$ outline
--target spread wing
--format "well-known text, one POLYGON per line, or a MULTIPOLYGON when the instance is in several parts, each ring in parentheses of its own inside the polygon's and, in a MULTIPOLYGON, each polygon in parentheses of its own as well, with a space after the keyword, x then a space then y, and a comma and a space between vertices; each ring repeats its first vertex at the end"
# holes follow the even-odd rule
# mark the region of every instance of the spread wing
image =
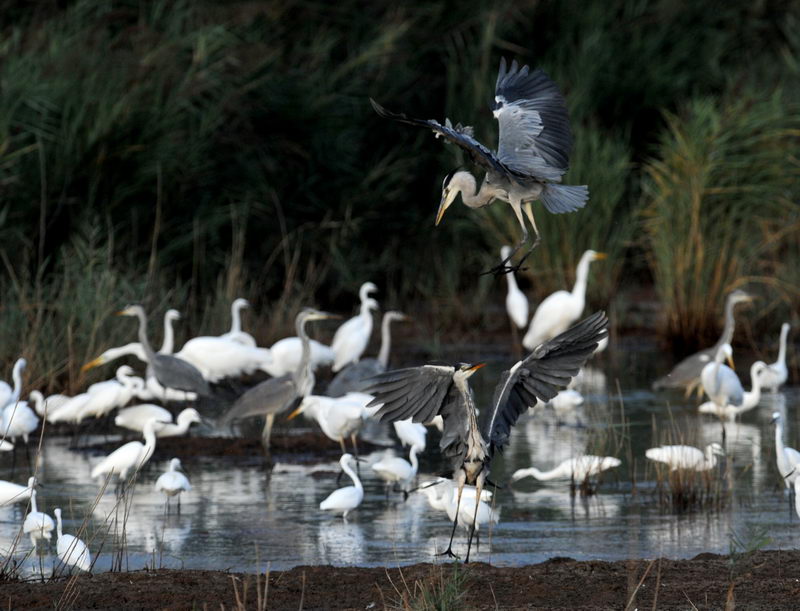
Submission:
POLYGON ((597 312, 554 338, 536 347, 531 354, 503 374, 496 388, 491 408, 484 426, 483 435, 489 445, 490 454, 502 449, 508 441, 511 428, 525 410, 539 399, 545 402, 553 398, 561 388, 565 388, 596 348, 600 340, 607 336, 608 320, 604 312, 597 312))
POLYGON ((458 146, 468 153, 473 163, 490 171, 499 172, 512 178, 518 179, 523 177, 518 176, 501 162, 493 152, 474 138, 472 132, 472 128, 459 125, 454 126, 446 119, 445 126, 434 120, 427 120, 410 117, 402 113, 396 113, 389 111, 370 98, 371 105, 379 116, 402 123, 430 129, 437 135, 458 146))
POLYGON ((444 422, 444 429, 440 444, 444 456, 450 456, 457 451, 464 436, 465 424, 468 420, 465 405, 453 383, 454 368, 430 365, 389 371, 368 379, 369 385, 365 391, 375 397, 367 407, 383 405, 376 413, 380 420, 390 422, 411 419, 415 422, 426 423, 430 421, 437 415, 442 415, 444 422))
POLYGON ((540 69, 530 72, 528 66, 519 67, 514 60, 509 70, 503 57, 501 61, 496 87, 493 112, 499 123, 499 136, 497 158, 503 165, 513 171, 537 178, 558 181, 567 170, 572 142, 567 109, 564 100, 555 83, 540 69))

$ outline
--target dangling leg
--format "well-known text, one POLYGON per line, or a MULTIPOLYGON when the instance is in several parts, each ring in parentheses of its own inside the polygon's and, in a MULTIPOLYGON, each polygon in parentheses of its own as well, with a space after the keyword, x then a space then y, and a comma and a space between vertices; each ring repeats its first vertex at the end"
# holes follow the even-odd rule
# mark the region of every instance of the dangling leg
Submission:
POLYGON ((522 231, 522 238, 512 249, 509 255, 496 266, 487 271, 482 273, 482 275, 491 273, 496 276, 519 271, 524 262, 530 254, 538 245, 540 241, 539 233, 534 221, 530 204, 527 204, 525 212, 531 222, 536 235, 536 239, 533 244, 523 256, 516 265, 507 265, 514 256, 529 240, 529 234, 524 220, 521 200, 514 200, 509 203, 515 214, 522 231))

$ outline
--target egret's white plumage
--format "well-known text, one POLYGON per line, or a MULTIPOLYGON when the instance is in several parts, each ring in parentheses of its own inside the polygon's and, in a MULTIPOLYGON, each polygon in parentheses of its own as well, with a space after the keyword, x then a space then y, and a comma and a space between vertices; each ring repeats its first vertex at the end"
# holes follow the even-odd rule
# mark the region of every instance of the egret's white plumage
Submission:
POLYGON ((788 487, 800 478, 800 452, 790 447, 785 446, 783 439, 783 419, 779 412, 772 413, 772 420, 775 425, 775 438, 776 460, 779 473, 783 479, 786 487, 788 487))
POLYGON ((732 364, 732 349, 730 344, 722 344, 716 352, 714 360, 703 367, 701 374, 701 383, 704 390, 712 402, 721 407, 728 405, 736 407, 741 406, 744 399, 744 390, 738 377, 734 370, 722 363, 727 358, 732 364))
POLYGON ((760 375, 760 381, 763 388, 774 392, 778 390, 781 385, 785 384, 788 379, 788 370, 786 362, 786 354, 788 333, 790 329, 789 323, 783 323, 781 329, 778 359, 773 363, 769 364, 765 370, 760 375))
POLYGON ((727 404, 722 406, 718 405, 713 401, 707 401, 699 406, 698 411, 702 413, 712 414, 724 419, 733 419, 741 414, 754 408, 759 404, 761 397, 761 386, 760 375, 768 366, 762 361, 757 361, 752 364, 750 372, 751 382, 751 390, 743 393, 743 399, 741 405, 737 406, 727 404))
POLYGON ((85 543, 73 535, 63 534, 62 527, 62 522, 61 509, 57 507, 54 511, 57 522, 57 554, 59 558, 66 566, 78 568, 83 571, 89 571, 91 567, 91 558, 89 550, 85 543))
POLYGON ((320 504, 320 509, 342 514, 345 521, 349 513, 360 505, 363 499, 364 494, 362 485, 357 475, 350 465, 355 459, 351 454, 345 453, 340 460, 341 469, 352 479, 354 485, 338 489, 333 492, 324 500, 320 504))
POLYGON ((400 457, 392 456, 385 457, 371 465, 372 469, 380 479, 387 483, 387 487, 397 483, 403 491, 407 493, 410 489, 413 481, 417 474, 419 465, 417 455, 419 452, 424 451, 424 447, 413 445, 410 450, 409 455, 409 462, 400 457))
MULTIPOLYGON (((528 324, 529 306, 528 299, 518 287, 513 271, 504 275, 507 281, 507 293, 505 302, 507 312, 513 324, 519 329, 523 329, 528 324)), ((501 258, 506 261, 511 254, 511 249, 508 245, 501 248, 501 258)))
POLYGON ((352 436, 360 430, 364 422, 364 405, 346 396, 334 398, 318 395, 309 395, 304 397, 297 409, 289 415, 288 419, 292 419, 298 415, 304 413, 316 420, 323 432, 329 439, 339 442, 343 450, 345 439, 352 436))
POLYGON ((522 343, 527 350, 532 350, 544 342, 565 331, 581 316, 585 305, 585 296, 588 279, 589 266, 594 261, 604 259, 607 255, 587 249, 583 254, 577 267, 575 284, 571 292, 563 290, 555 292, 543 300, 536 309, 522 343))
POLYGON ((4 480, 0 480, 0 507, 9 505, 18 502, 24 502, 29 499, 36 484, 36 478, 32 476, 28 480, 25 486, 4 480))
POLYGON ((201 336, 188 340, 175 356, 195 366, 208 382, 215 382, 228 377, 237 377, 252 373, 258 370, 268 372, 272 363, 272 355, 268 349, 249 346, 223 337, 207 336, 201 336))
POLYGON ((231 316, 232 322, 230 331, 220 336, 221 337, 248 346, 253 347, 257 346, 256 342, 252 335, 242 331, 241 322, 241 310, 250 307, 250 303, 245 299, 241 298, 237 298, 232 302, 231 309, 231 316))
POLYGON ((563 461, 553 469, 546 471, 541 471, 534 467, 516 470, 511 477, 511 482, 531 476, 538 480, 543 481, 558 479, 569 479, 576 483, 580 483, 606 470, 618 467, 622 462, 617 458, 608 456, 580 455, 563 461))
POLYGON ((133 369, 126 365, 117 368, 116 378, 93 384, 87 390, 89 397, 75 415, 75 420, 79 422, 88 417, 100 418, 116 408, 126 405, 136 393, 144 387, 144 380, 134 375, 133 369))
POLYGON ((377 287, 370 281, 362 285, 359 292, 361 302, 359 315, 348 320, 337 329, 331 345, 335 355, 332 371, 337 372, 349 363, 358 361, 368 345, 373 326, 372 309, 377 310, 379 306, 376 300, 369 297, 370 293, 377 291, 377 287))
POLYGON ((52 531, 55 529, 55 525, 51 517, 46 513, 38 511, 36 497, 36 492, 34 488, 31 493, 30 498, 31 509, 24 520, 23 527, 23 533, 29 535, 32 543, 35 547, 38 540, 42 539, 51 540, 52 531))
MULTIPOLYGON (((2 410, 2 414, 0 414, 0 436, 10 440, 15 443, 20 436, 27 445, 30 434, 36 430, 39 424, 39 418, 34 410, 29 405, 27 401, 17 401, 7 404, 2 410)), ((30 398, 35 402, 43 402, 43 397, 39 391, 31 391, 30 398)))
POLYGON ((667 445, 649 449, 644 453, 648 459, 667 464, 673 470, 683 469, 700 471, 712 469, 717 464, 717 456, 725 454, 722 448, 718 443, 712 443, 702 451, 695 447, 683 445, 667 445))
POLYGON ((412 419, 392 422, 394 429, 403 446, 419 446, 421 451, 425 451, 426 443, 427 430, 424 424, 412 422, 412 419))
MULTIPOLYGON (((266 370, 272 377, 279 377, 290 374, 298 369, 302 356, 302 341, 297 335, 276 341, 269 349, 272 355, 272 363, 266 370)), ((335 354, 332 348, 314 339, 310 339, 310 360, 312 372, 322 366, 330 365, 334 360, 335 354)))
POLYGON ((12 371, 13 390, 7 383, 3 382, 4 388, 0 389, 2 396, 0 400, 4 399, 0 404, 0 408, 4 407, 9 404, 19 402, 22 392, 22 374, 28 362, 24 358, 20 358, 15 362, 12 371))
POLYGON ((468 530, 475 524, 475 532, 479 531, 481 524, 496 524, 499 520, 499 510, 493 508, 482 500, 478 501, 476 515, 476 503, 475 492, 469 491, 465 488, 462 492, 462 497, 459 503, 455 493, 457 492, 456 485, 452 480, 447 479, 440 482, 438 486, 442 488, 441 501, 451 521, 455 521, 457 515, 458 523, 468 530))
POLYGON ((91 473, 93 479, 105 474, 117 474, 121 482, 125 481, 129 471, 141 469, 149 460, 153 453, 156 443, 156 431, 161 429, 164 423, 152 418, 144 426, 143 433, 145 444, 138 441, 129 442, 115 450, 94 467, 91 473))
MULTIPOLYGON (((158 492, 162 492, 168 497, 172 497, 191 490, 191 485, 187 477, 179 471, 181 464, 179 458, 173 458, 169 461, 167 471, 161 474, 154 485, 154 489, 158 492)), ((180 495, 177 502, 180 508, 180 495)))
POLYGON ((157 420, 164 425, 156 428, 156 437, 160 438, 183 435, 187 432, 192 424, 201 423, 201 416, 195 408, 187 408, 178 413, 174 423, 172 415, 169 411, 160 406, 152 404, 141 404, 120 410, 115 419, 115 424, 120 427, 142 433, 147 422, 152 419, 157 420))

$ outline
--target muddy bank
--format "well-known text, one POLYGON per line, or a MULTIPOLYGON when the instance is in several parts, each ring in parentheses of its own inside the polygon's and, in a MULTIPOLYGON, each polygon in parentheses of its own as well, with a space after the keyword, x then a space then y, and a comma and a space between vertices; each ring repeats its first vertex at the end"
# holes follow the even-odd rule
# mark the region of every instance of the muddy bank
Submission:
MULTIPOLYGON (((739 609, 800 609, 800 551, 762 551, 731 565, 729 557, 704 554, 690 560, 636 560, 609 562, 556 559, 537 565, 514 568, 495 567, 481 563, 464 566, 421 564, 401 568, 297 567, 289 571, 270 573, 267 593, 268 609, 367 609, 402 608, 424 591, 432 593, 457 580, 463 609, 621 609, 625 608, 670 609, 720 609, 733 602, 739 609)), ((246 608, 257 608, 256 575, 234 574, 221 571, 185 571, 163 570, 89 575, 47 583, 6 582, 0 586, 0 603, 8 608, 45 609, 68 607, 79 608, 134 608, 145 609, 236 608, 238 599, 246 608)))

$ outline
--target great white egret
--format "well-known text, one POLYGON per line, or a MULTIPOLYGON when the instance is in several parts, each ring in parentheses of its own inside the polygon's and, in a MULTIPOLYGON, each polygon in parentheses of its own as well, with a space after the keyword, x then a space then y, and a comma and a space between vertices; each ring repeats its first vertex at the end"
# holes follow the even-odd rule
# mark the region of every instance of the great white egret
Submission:
POLYGON ((759 404, 761 397, 761 388, 760 375, 768 366, 762 361, 756 361, 751 366, 750 372, 751 382, 751 390, 743 392, 743 398, 741 404, 737 406, 729 404, 719 405, 713 401, 707 401, 699 406, 698 411, 701 413, 713 414, 723 419, 727 419, 731 420, 745 412, 754 408, 759 404))
MULTIPOLYGON (((508 442, 511 429, 522 413, 539 399, 547 401, 566 385, 596 348, 599 340, 607 335, 607 319, 604 313, 598 312, 582 321, 569 330, 537 347, 531 354, 504 373, 496 387, 491 406, 486 410, 485 423, 481 430, 478 425, 475 404, 467 379, 483 365, 463 364, 459 367, 427 366, 391 371, 375 376, 367 391, 375 396, 372 405, 384 404, 375 414, 383 420, 393 421, 411 418, 416 422, 427 422, 440 413, 444 420, 444 430, 440 444, 442 455, 451 461, 460 499, 464 484, 476 485, 479 495, 489 473, 492 459, 508 442)), ((455 532, 455 524, 446 554, 452 555, 452 538, 455 532)))
POLYGON ((742 405, 744 398, 744 389, 737 375, 733 369, 732 350, 730 344, 723 344, 718 349, 713 361, 706 364, 701 373, 701 383, 705 392, 711 401, 721 408, 730 405, 737 408, 742 405), (722 364, 727 359, 732 367, 722 364))
MULTIPOLYGON (((0 417, 0 437, 9 439, 15 444, 18 437, 21 437, 27 446, 29 440, 29 436, 36 430, 39 424, 39 418, 35 410, 30 407, 27 401, 16 401, 8 404, 3 408, 0 417)), ((34 401, 43 399, 42 395, 37 391, 32 391, 29 398, 34 401)))
POLYGON ((404 321, 409 319, 404 313, 396 311, 388 311, 383 314, 381 324, 381 344, 377 358, 365 358, 351 363, 338 372, 326 389, 326 394, 333 397, 342 396, 348 392, 363 390, 367 378, 385 371, 388 367, 391 345, 391 323, 395 321, 404 321))
POLYGON ((30 497, 33 490, 36 485, 37 481, 35 477, 31 476, 28 480, 26 486, 3 480, 0 480, 0 507, 6 506, 18 502, 26 502, 30 497))
POLYGON ((403 446, 419 446, 423 452, 426 447, 427 430, 424 424, 418 422, 414 422, 410 419, 395 421, 392 423, 397 436, 403 446))
MULTIPOLYGON (((511 321, 515 328, 524 329, 528 322, 529 308, 528 299, 518 287, 514 273, 506 273, 507 291, 505 303, 507 312, 511 321)), ((506 260, 510 257, 511 249, 508 245, 501 248, 501 259, 506 260)))
POLYGON ((161 474, 154 485, 154 489, 158 492, 164 493, 167 497, 167 508, 169 505, 169 498, 178 496, 178 512, 180 512, 180 493, 191 491, 191 486, 189 480, 184 474, 180 472, 181 466, 181 461, 177 458, 173 458, 169 461, 167 471, 161 474))
POLYGON ((310 341, 305 328, 306 322, 336 318, 335 315, 305 307, 295 318, 296 334, 301 338, 303 345, 302 358, 296 370, 290 375, 270 379, 260 383, 241 395, 219 421, 221 427, 229 426, 234 420, 257 416, 265 416, 265 423, 262 433, 262 440, 265 446, 269 447, 271 432, 275 415, 291 408, 297 400, 311 394, 315 383, 315 377, 311 367, 311 352, 310 341))
POLYGON ((93 479, 103 475, 119 475, 119 485, 124 486, 129 470, 138 471, 149 461, 155 449, 156 441, 156 432, 165 424, 152 417, 144 426, 143 435, 145 442, 135 441, 128 442, 115 450, 94 467, 90 473, 93 479))
POLYGON ((341 514, 346 522, 348 514, 359 506, 363 500, 364 493, 362 484, 358 476, 350 466, 356 459, 350 453, 344 453, 339 462, 342 469, 353 481, 353 486, 349 486, 337 489, 319 504, 320 510, 326 511, 330 511, 337 514, 341 514))
POLYGON ((761 384, 764 389, 775 392, 788 380, 788 370, 786 362, 786 358, 787 340, 790 327, 789 323, 783 323, 781 328, 778 359, 773 363, 769 364, 765 370, 759 376, 761 384))
POLYGON ((350 363, 358 361, 368 345, 373 326, 372 310, 377 310, 379 306, 377 301, 369 297, 370 293, 377 291, 377 287, 370 281, 362 285, 359 292, 361 302, 359 314, 343 323, 336 331, 331 346, 335 354, 332 371, 337 372, 350 363))
POLYGON ((148 420, 156 419, 164 425, 156 430, 156 437, 161 438, 184 435, 192 424, 203 422, 199 412, 194 408, 186 408, 177 415, 174 424, 171 412, 160 406, 151 404, 139 404, 119 411, 115 418, 115 424, 120 427, 142 433, 148 420))
POLYGON ((75 419, 78 423, 88 417, 99 418, 109 413, 114 409, 126 405, 136 393, 144 388, 144 380, 134 375, 133 369, 126 365, 117 368, 116 379, 109 380, 91 385, 87 390, 89 397, 76 414, 75 419))
POLYGON ((734 290, 726 299, 724 315, 724 328, 720 338, 715 345, 687 357, 678 363, 669 374, 655 381, 652 386, 654 390, 669 388, 676 388, 685 389, 687 397, 695 390, 699 388, 701 373, 706 364, 713 360, 720 346, 731 343, 735 328, 735 322, 734 311, 737 304, 752 302, 753 297, 742 290, 734 290))
POLYGON ((569 479, 575 484, 580 484, 592 477, 606 470, 618 467, 622 463, 618 458, 609 456, 581 455, 563 461, 553 469, 546 471, 542 471, 534 467, 516 470, 511 477, 511 481, 514 482, 526 477, 533 477, 540 481, 547 481, 557 479, 569 479))
POLYGON ((253 348, 257 346, 256 342, 252 335, 242 331, 241 318, 241 310, 250 307, 250 303, 245 299, 241 298, 237 298, 232 302, 231 309, 231 318, 232 322, 230 331, 220 336, 221 338, 231 340, 253 348))
POLYGON ((74 536, 69 534, 63 534, 62 527, 62 516, 60 508, 56 508, 54 512, 57 522, 57 554, 60 560, 67 566, 71 568, 74 567, 84 571, 89 571, 91 567, 91 558, 89 550, 85 543, 81 540, 74 536))
POLYGON ((13 388, 9 387, 7 383, 3 382, 4 386, 0 390, 0 408, 4 407, 9 404, 19 402, 22 391, 22 374, 28 362, 23 358, 19 358, 15 363, 12 370, 12 376, 13 388))
POLYGON ((356 435, 363 425, 364 421, 364 407, 362 403, 353 401, 346 396, 336 398, 317 395, 308 395, 302 399, 301 404, 286 418, 290 420, 302 413, 306 413, 316 421, 325 435, 330 439, 339 443, 343 453, 346 453, 345 441, 349 436, 357 455, 356 435))
POLYGON ((592 262, 605 259, 607 255, 591 250, 586 250, 582 255, 576 270, 576 279, 572 291, 560 290, 546 297, 539 305, 534 313, 522 342, 523 346, 528 350, 532 350, 537 346, 563 332, 582 316, 585 305, 585 297, 588 280, 589 267, 592 262))
POLYGON ((33 546, 36 547, 37 541, 41 539, 45 539, 49 541, 51 538, 52 532, 56 527, 51 517, 46 513, 38 511, 36 497, 36 490, 33 489, 30 496, 30 504, 31 508, 24 521, 23 526, 23 533, 29 535, 33 546))
POLYGON ((566 104, 555 83, 540 69, 530 72, 528 66, 519 67, 515 60, 508 69, 504 57, 500 64, 492 108, 494 116, 499 121, 499 135, 497 152, 492 151, 474 138, 472 127, 453 125, 447 119, 443 125, 434 120, 422 120, 390 112, 371 99, 374 110, 382 117, 412 125, 431 129, 437 135, 465 150, 474 164, 487 172, 479 191, 474 175, 466 171, 451 172, 444 179, 441 200, 436 219, 436 225, 460 192, 463 204, 473 209, 486 206, 496 199, 507 202, 513 210, 523 234, 522 238, 509 255, 493 272, 508 271, 505 265, 529 238, 523 215, 523 209, 537 239, 518 263, 516 269, 538 243, 540 238, 529 202, 539 200, 550 213, 572 212, 583 207, 589 198, 587 186, 566 186, 558 184, 568 169, 572 141, 566 104))
POLYGON ((783 439, 783 419, 779 412, 772 413, 772 421, 775 426, 775 437, 776 461, 779 473, 787 488, 800 478, 800 453, 796 450, 785 445, 783 439))
POLYGON ((703 471, 712 469, 717 464, 717 457, 725 454, 719 443, 712 443, 702 451, 695 447, 684 445, 668 445, 647 449, 645 454, 648 459, 667 464, 671 470, 688 470, 703 471))
POLYGON ((389 488, 393 485, 398 485, 403 493, 407 497, 413 481, 417 474, 419 465, 417 457, 418 453, 424 451, 424 448, 414 444, 409 451, 409 459, 407 462, 404 458, 393 456, 387 456, 372 464, 371 468, 376 474, 381 479, 386 483, 388 496, 389 488))

